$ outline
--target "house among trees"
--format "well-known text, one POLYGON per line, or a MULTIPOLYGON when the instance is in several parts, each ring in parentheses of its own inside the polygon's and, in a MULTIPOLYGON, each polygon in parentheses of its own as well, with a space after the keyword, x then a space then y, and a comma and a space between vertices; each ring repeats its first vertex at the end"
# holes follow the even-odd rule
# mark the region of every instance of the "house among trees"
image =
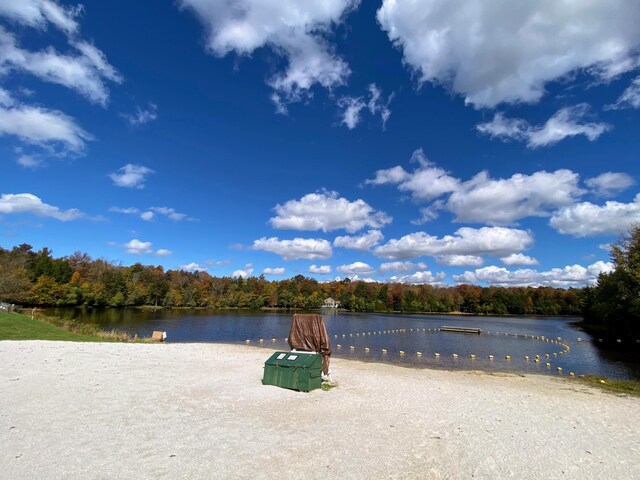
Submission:
POLYGON ((335 300, 331 297, 328 297, 328 298, 324 300, 322 307, 323 308, 337 308, 340 306, 340 302, 335 300))

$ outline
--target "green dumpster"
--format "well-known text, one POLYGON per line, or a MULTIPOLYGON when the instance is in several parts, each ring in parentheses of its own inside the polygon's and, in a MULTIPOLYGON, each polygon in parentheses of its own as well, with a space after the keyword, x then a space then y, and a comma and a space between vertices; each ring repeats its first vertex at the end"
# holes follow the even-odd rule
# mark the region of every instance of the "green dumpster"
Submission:
POLYGON ((264 373, 262 383, 265 385, 273 385, 285 388, 307 392, 321 387, 322 361, 322 355, 308 352, 293 351, 291 352, 276 352, 265 362, 264 373))

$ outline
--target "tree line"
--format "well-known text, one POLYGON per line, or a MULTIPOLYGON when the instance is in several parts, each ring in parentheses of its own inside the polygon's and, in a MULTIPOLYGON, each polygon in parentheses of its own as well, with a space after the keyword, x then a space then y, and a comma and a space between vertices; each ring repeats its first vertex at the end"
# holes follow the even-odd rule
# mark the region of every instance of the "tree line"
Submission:
POLYGON ((390 283, 373 283, 346 280, 322 282, 300 275, 290 279, 269 281, 264 276, 244 278, 215 277, 205 272, 188 272, 180 270, 164 270, 162 266, 142 265, 121 266, 102 259, 93 259, 85 253, 77 252, 64 258, 55 258, 47 247, 35 252, 30 245, 22 244, 9 250, 0 248, 0 301, 36 306, 73 306, 116 307, 154 305, 172 307, 241 308, 253 309, 271 308, 319 309, 328 296, 340 302, 342 308, 363 312, 460 312, 482 314, 580 315, 583 291, 579 289, 559 289, 547 287, 482 287, 471 285, 444 287, 390 283))

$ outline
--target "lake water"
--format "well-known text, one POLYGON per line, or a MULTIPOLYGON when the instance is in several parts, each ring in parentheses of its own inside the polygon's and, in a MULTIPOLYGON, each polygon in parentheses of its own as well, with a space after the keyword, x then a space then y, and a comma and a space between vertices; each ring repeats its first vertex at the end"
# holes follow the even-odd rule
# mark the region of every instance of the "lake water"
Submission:
MULTIPOLYGON (((336 313, 325 312, 324 316, 335 357, 391 363, 415 367, 568 375, 572 371, 575 375, 588 374, 640 380, 640 360, 637 353, 615 353, 598 348, 597 342, 586 333, 576 329, 572 325, 577 319, 554 317, 490 317, 425 315, 336 313), (446 326, 481 328, 481 335, 441 332, 439 327, 446 326)), ((285 340, 289 332, 292 314, 288 312, 124 309, 55 309, 51 313, 59 316, 97 324, 105 330, 118 329, 131 335, 150 336, 153 330, 166 331, 168 342, 208 342, 239 343, 272 349, 289 350, 285 340)))

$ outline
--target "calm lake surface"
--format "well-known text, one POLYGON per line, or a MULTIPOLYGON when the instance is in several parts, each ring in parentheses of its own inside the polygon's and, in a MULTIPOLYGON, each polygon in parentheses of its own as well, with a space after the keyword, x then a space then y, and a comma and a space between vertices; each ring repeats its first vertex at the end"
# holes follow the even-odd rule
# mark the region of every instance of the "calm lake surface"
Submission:
MULTIPOLYGON (((614 378, 640 379, 640 360, 637 353, 615 353, 598 348, 597 341, 571 324, 579 319, 562 317, 505 317, 338 313, 323 312, 335 357, 391 363, 415 367, 550 374, 554 375, 583 374, 603 375, 614 378), (440 332, 439 327, 446 326, 481 328, 481 335, 440 332), (534 362, 537 354, 540 362, 534 362)), ((240 343, 272 349, 289 350, 285 341, 291 324, 292 312, 237 311, 114 309, 52 309, 50 313, 63 317, 96 324, 105 330, 118 329, 131 335, 150 336, 153 330, 166 331, 168 342, 205 342, 240 343)))

